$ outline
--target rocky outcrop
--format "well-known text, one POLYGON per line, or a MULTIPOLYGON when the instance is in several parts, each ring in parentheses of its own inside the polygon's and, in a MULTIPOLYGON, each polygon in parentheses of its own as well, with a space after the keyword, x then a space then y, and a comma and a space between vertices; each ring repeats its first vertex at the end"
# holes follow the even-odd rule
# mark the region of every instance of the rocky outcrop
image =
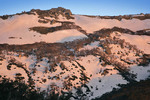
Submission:
POLYGON ((135 35, 146 35, 150 36, 150 30, 140 30, 136 32, 135 31, 135 35))
POLYGON ((11 15, 6 15, 0 16, 1 19, 5 20, 9 18, 10 17, 14 16, 15 15, 20 15, 25 14, 32 15, 30 14, 35 15, 36 12, 39 16, 39 18, 44 19, 44 17, 51 17, 57 19, 58 19, 58 16, 61 15, 64 17, 66 17, 66 19, 74 19, 74 17, 72 17, 72 13, 69 9, 61 8, 63 7, 59 7, 57 8, 53 8, 49 10, 45 10, 35 9, 31 9, 33 10, 26 12, 27 11, 20 12, 22 13, 18 13, 11 15))
POLYGON ((64 17, 66 17, 68 19, 75 19, 72 17, 72 13, 69 9, 61 8, 63 7, 59 7, 57 8, 53 8, 49 10, 43 10, 37 9, 33 9, 29 12, 36 12, 39 16, 39 18, 50 17, 54 17, 52 18, 58 19, 58 16, 61 15, 64 17))
POLYGON ((150 14, 140 14, 134 15, 130 14, 132 15, 126 15, 112 16, 95 16, 83 15, 85 16, 93 18, 97 18, 106 19, 116 19, 120 21, 123 19, 130 20, 134 19, 133 18, 141 20, 150 19, 150 14))
POLYGON ((5 20, 9 18, 10 17, 12 17, 12 15, 2 15, 4 16, 0 16, 1 19, 5 20))
POLYGON ((75 29, 84 34, 87 35, 86 31, 81 28, 81 27, 77 25, 76 26, 74 22, 64 21, 65 22, 56 21, 57 23, 61 23, 62 25, 61 26, 51 27, 40 27, 42 26, 32 27, 28 29, 31 31, 35 31, 42 34, 46 34, 61 30, 71 29, 75 29))
POLYGON ((142 58, 137 59, 138 61, 140 66, 147 66, 150 62, 150 54, 144 54, 142 58))

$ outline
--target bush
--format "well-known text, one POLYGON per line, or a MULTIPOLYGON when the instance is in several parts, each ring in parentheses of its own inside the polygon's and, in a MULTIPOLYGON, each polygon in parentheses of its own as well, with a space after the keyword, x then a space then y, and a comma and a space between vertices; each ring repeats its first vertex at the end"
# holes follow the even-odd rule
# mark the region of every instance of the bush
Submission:
POLYGON ((29 86, 24 83, 20 83, 17 81, 12 81, 8 79, 4 79, 0 81, 0 100, 43 100, 42 97, 43 99, 43 95, 39 93, 37 93, 37 91, 29 89, 29 86))
POLYGON ((103 95, 99 98, 92 99, 95 100, 149 100, 150 98, 150 94, 149 96, 150 92, 150 85, 149 87, 150 83, 150 80, 146 80, 142 81, 133 83, 130 83, 126 85, 120 85, 121 88, 119 89, 113 89, 113 91, 109 93, 107 93, 103 95))

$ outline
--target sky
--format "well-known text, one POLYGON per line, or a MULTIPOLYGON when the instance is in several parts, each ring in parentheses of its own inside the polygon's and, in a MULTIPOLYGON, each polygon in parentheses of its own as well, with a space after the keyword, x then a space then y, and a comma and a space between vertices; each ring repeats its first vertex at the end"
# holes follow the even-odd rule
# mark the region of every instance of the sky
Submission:
POLYGON ((47 10, 52 8, 63 7, 71 10, 73 14, 93 15, 100 15, 102 16, 107 15, 111 16, 116 15, 136 14, 145 13, 150 13, 150 0, 0 0, 0 15, 8 15, 22 12, 23 11, 29 11, 32 9, 36 9, 47 10))

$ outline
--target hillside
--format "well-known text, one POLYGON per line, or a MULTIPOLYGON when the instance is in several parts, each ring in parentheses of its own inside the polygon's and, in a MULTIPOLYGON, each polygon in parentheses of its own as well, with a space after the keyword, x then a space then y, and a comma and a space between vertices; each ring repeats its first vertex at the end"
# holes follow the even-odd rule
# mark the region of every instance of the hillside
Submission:
MULTIPOLYGON (((59 7, 48 10, 44 10, 34 9, 28 12, 24 12, 12 15, 8 15, 0 16, 0 78, 2 86, 5 85, 3 80, 7 80, 6 86, 7 88, 7 83, 12 82, 11 85, 16 82, 20 84, 24 84, 25 88, 31 90, 28 92, 32 94, 32 93, 39 96, 40 100, 47 100, 54 96, 55 96, 60 100, 66 99, 67 100, 89 100, 99 98, 106 93, 111 91, 115 88, 121 88, 117 85, 128 84, 134 84, 147 79, 150 75, 150 14, 140 15, 111 16, 98 16, 76 15, 72 14, 70 10, 63 8, 59 7)), ((0 99, 9 98, 12 96, 11 93, 6 96, 4 95, 0 95, 0 99)), ((31 95, 24 95, 30 97, 25 97, 30 99, 31 95)), ((0 88, 4 92, 3 88, 0 88)))
POLYGON ((95 100, 140 100, 138 99, 143 100, 149 100, 150 96, 149 97, 150 90, 150 86, 149 88, 150 82, 150 80, 143 80, 145 81, 141 81, 133 84, 122 85, 121 88, 122 89, 117 89, 115 90, 114 88, 113 92, 105 94, 100 98, 96 98, 95 100))

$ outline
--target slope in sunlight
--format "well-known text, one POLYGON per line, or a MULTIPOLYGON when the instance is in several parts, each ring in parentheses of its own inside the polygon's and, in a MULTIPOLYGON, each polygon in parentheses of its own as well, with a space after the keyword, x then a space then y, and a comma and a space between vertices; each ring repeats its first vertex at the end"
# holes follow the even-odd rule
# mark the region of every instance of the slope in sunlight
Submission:
MULTIPOLYGON (((93 16, 77 15, 73 15, 70 10, 59 7, 60 8, 54 8, 50 10, 44 10, 34 9, 29 12, 24 12, 19 14, 4 16, 0 16, 0 82, 4 85, 5 81, 9 83, 10 80, 12 85, 12 83, 19 82, 25 85, 27 90, 35 91, 35 95, 42 96, 45 100, 57 98, 59 100, 67 99, 72 100, 91 100, 97 98, 98 100, 101 96, 103 97, 105 93, 110 92, 116 88, 121 88, 120 85, 125 84, 133 84, 137 83, 142 80, 146 80, 150 75, 150 31, 150 15, 142 15, 133 16, 129 15, 123 16, 93 16)), ((4 94, 0 95, 1 100, 4 94)), ((7 98, 9 94, 5 96, 7 98)))

